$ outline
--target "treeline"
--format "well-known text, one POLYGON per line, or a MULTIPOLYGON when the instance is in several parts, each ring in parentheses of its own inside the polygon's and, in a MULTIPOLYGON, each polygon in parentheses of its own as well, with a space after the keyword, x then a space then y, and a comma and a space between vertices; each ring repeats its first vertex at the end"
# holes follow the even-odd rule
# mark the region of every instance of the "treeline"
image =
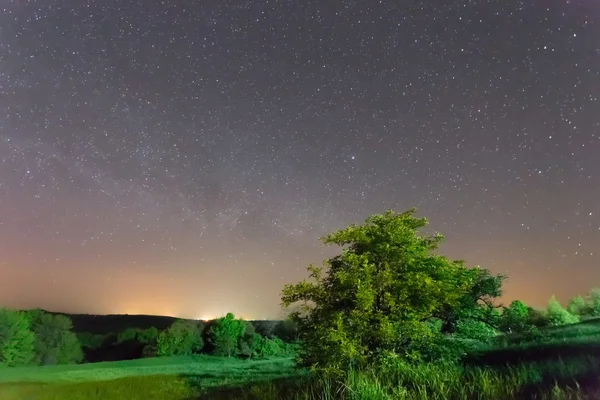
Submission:
POLYGON ((600 289, 592 289, 587 295, 583 296, 579 295, 572 298, 567 302, 567 306, 564 308, 554 295, 550 298, 545 309, 536 309, 531 307, 527 307, 523 302, 516 300, 498 314, 497 325, 500 330, 506 333, 516 333, 535 332, 537 328, 574 324, 583 321, 600 317, 600 289))
POLYGON ((291 355, 298 338, 297 327, 290 321, 247 321, 235 318, 234 314, 227 314, 226 316, 212 321, 177 320, 162 331, 154 327, 144 329, 136 328, 128 328, 121 332, 104 334, 95 334, 83 332, 77 334, 85 352, 87 362, 126 360, 147 357, 200 354, 210 354, 220 356, 235 356, 248 358, 291 355))
POLYGON ((145 329, 129 328, 119 332, 100 334, 84 332, 74 333, 71 319, 67 315, 50 313, 40 310, 19 311, 3 308, 0 312, 0 365, 10 366, 69 364, 87 362, 114 361, 150 357, 199 354, 211 354, 219 356, 254 358, 277 356, 286 356, 294 354, 297 338, 297 329, 291 321, 247 321, 235 318, 233 314, 211 321, 177 320, 165 329, 161 330, 151 327, 145 329))

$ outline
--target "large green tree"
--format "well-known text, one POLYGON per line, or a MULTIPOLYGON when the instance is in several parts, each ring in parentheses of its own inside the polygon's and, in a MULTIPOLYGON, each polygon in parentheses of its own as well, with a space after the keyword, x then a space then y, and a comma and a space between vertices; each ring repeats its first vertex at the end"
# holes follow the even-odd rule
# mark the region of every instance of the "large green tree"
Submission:
POLYGON ((462 261, 452 261, 435 253, 443 238, 440 234, 422 235, 418 231, 427 225, 427 219, 414 217, 415 209, 402 213, 387 212, 367 218, 364 224, 350 226, 321 238, 323 243, 342 246, 341 254, 325 261, 324 268, 309 266, 310 279, 285 287, 282 292, 282 304, 287 307, 300 302, 300 310, 293 312, 291 316, 298 325, 303 345, 297 360, 300 364, 324 371, 336 373, 353 366, 360 366, 383 356, 396 356, 418 359, 436 340, 441 333, 432 328, 432 319, 443 320, 445 324, 461 316, 461 307, 475 308, 481 301, 487 301, 496 294, 476 285, 489 285, 489 273, 478 268, 468 269, 462 261))

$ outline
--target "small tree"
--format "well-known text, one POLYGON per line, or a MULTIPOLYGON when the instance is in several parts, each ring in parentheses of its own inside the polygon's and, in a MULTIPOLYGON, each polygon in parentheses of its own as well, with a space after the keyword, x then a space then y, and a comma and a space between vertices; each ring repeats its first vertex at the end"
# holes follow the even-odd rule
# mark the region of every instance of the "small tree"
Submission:
POLYGON ((159 334, 156 341, 156 352, 158 356, 187 355, 200 352, 204 344, 201 330, 198 324, 191 321, 181 320, 177 320, 168 328, 159 334))
POLYGON ((600 289, 596 288, 591 290, 589 296, 588 294, 585 308, 585 312, 586 316, 595 317, 600 316, 600 289))
POLYGON ((33 332, 30 328, 30 321, 28 316, 25 312, 12 310, 5 308, 0 308, 0 364, 8 366, 22 366, 30 364, 34 359, 35 355, 34 348, 35 340, 35 336, 33 332))
POLYGON ((548 302, 546 313, 546 317, 548 321, 549 325, 562 325, 571 324, 579 322, 579 317, 570 313, 565 309, 562 306, 558 301, 555 296, 552 296, 548 302))
POLYGON ((567 311, 572 314, 575 315, 581 316, 585 315, 586 309, 586 302, 583 296, 578 295, 570 299, 567 305, 567 311))
POLYGON ((80 363, 83 359, 83 354, 82 347, 76 334, 72 332, 72 321, 68 316, 48 313, 38 310, 33 310, 29 312, 33 331, 35 335, 35 360, 37 364, 45 365, 80 363))
POLYGON ((521 333, 526 331, 533 325, 529 323, 529 308, 522 302, 518 300, 514 300, 503 312, 500 318, 500 327, 504 332, 511 333, 521 333))
MULTIPOLYGON (((137 340, 142 344, 146 345, 150 345, 155 344, 159 333, 158 329, 154 327, 149 327, 151 328, 144 329, 139 331, 137 335, 137 340)), ((200 331, 203 330, 199 326, 200 331)))
POLYGON ((235 317, 232 313, 228 313, 226 316, 215 320, 209 329, 208 335, 209 341, 213 347, 213 350, 216 355, 229 357, 235 354, 239 341, 243 336, 245 332, 245 324, 243 320, 234 319, 235 317))
POLYGON ((341 254, 326 261, 327 271, 313 266, 308 267, 312 280, 286 286, 282 293, 282 302, 285 307, 301 301, 301 310, 290 315, 299 327, 303 347, 298 357, 298 364, 327 372, 339 373, 353 366, 365 365, 379 357, 398 356, 416 359, 436 341, 437 336, 428 321, 440 315, 454 315, 462 300, 471 293, 481 270, 466 268, 463 262, 449 260, 434 253, 442 239, 442 235, 422 236, 417 232, 427 224, 427 219, 413 217, 415 209, 399 214, 391 212, 367 218, 364 225, 352 225, 322 238, 323 243, 344 246, 341 254))

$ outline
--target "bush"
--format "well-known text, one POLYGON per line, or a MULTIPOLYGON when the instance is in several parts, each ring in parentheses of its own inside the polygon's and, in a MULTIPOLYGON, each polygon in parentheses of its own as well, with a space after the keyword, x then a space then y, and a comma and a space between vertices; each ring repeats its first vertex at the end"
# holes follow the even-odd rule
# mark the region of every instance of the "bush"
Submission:
POLYGON ((10 310, 5 308, 0 308, 0 364, 12 367, 15 366, 22 366, 30 364, 35 359, 35 336, 30 326, 30 320, 26 312, 10 310))
POLYGON ((35 335, 35 363, 42 365, 49 365, 78 363, 83 360, 83 354, 82 347, 77 337, 72 331, 72 323, 70 318, 64 315, 59 315, 47 313, 40 310, 29 311, 32 325, 32 329, 35 335))

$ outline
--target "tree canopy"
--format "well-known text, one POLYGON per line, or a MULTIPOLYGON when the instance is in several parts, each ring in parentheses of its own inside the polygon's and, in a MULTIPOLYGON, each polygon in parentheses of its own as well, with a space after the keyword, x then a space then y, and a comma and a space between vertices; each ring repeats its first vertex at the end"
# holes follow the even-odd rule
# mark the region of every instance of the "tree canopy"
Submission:
POLYGON ((324 244, 342 246, 341 254, 325 261, 323 267, 309 266, 310 278, 299 283, 285 286, 282 292, 282 304, 287 307, 300 302, 300 310, 292 313, 291 317, 298 324, 303 344, 298 360, 301 365, 329 372, 343 371, 351 366, 365 364, 379 357, 396 356, 417 360, 441 333, 432 328, 431 320, 442 320, 445 330, 450 330, 460 318, 474 318, 485 319, 486 310, 491 308, 493 299, 499 295, 503 277, 491 275, 487 270, 466 267, 463 261, 452 261, 435 253, 444 237, 440 234, 420 235, 419 231, 427 225, 427 219, 414 217, 415 209, 400 213, 388 212, 368 217, 363 225, 352 225, 321 238, 324 244))

